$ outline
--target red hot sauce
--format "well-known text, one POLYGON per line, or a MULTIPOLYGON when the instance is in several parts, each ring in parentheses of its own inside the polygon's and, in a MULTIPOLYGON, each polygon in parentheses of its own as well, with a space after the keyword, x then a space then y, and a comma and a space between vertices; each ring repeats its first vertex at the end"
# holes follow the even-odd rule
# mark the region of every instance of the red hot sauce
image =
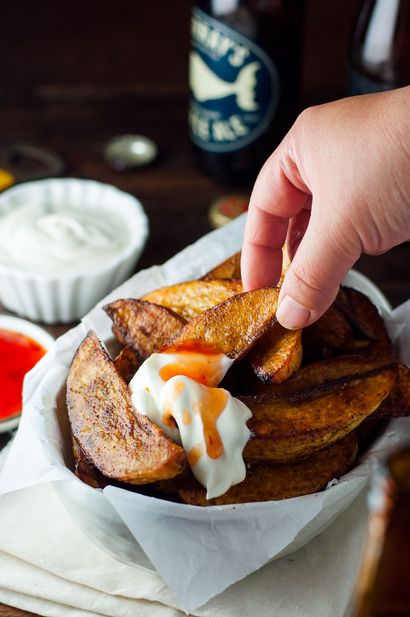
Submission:
POLYGON ((3 329, 0 329, 0 421, 5 420, 20 413, 22 406, 22 388, 24 375, 37 363, 46 352, 45 348, 27 335, 3 329))

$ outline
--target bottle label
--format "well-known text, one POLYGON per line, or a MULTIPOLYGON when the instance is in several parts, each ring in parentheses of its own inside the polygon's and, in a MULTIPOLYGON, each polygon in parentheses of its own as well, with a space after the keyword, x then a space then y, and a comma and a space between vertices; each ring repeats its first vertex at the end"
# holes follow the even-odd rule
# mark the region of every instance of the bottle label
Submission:
POLYGON ((268 127, 278 106, 279 96, 279 80, 276 68, 265 52, 252 41, 211 17, 199 9, 194 8, 192 19, 192 44, 189 75, 191 92, 189 119, 192 141, 202 149, 215 152, 228 152, 240 149, 257 139, 268 127))

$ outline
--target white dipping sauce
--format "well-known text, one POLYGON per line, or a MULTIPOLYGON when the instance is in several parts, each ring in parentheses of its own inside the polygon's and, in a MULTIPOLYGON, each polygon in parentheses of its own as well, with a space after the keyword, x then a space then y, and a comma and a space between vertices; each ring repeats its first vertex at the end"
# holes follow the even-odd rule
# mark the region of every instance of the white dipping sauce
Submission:
POLYGON ((28 203, 23 205, 17 205, 5 214, 0 216, 0 263, 28 272, 51 273, 66 273, 101 267, 126 247, 129 241, 129 233, 123 219, 102 209, 101 210, 39 203, 28 203))

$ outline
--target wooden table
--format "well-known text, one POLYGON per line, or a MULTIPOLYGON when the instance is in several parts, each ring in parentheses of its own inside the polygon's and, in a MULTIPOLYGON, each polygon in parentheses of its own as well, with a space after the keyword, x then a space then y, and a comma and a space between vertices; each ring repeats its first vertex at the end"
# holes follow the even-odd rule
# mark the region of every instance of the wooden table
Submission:
MULTIPOLYGON (((67 160, 67 175, 90 178, 113 184, 138 196, 146 209, 150 222, 150 238, 138 266, 142 268, 162 262, 209 231, 208 209, 212 200, 229 190, 217 184, 200 173, 195 166, 188 141, 186 127, 186 97, 178 93, 167 98, 146 95, 117 97, 113 99, 57 99, 38 101, 20 108, 3 106, 0 116, 0 134, 13 140, 21 139, 33 141, 57 150, 67 160), (155 140, 160 148, 160 157, 153 166, 132 173, 122 174, 111 169, 102 159, 102 149, 106 140, 115 135, 128 132, 142 133, 155 140)), ((375 282, 395 307, 409 297, 410 243, 406 243, 377 258, 362 257, 356 267, 375 282)), ((0 604, 0 617, 27 617, 29 613, 0 604)), ((57 326, 47 328, 54 336, 66 332, 67 326, 57 326)), ((0 440, 0 448, 5 442, 4 435, 0 440)))

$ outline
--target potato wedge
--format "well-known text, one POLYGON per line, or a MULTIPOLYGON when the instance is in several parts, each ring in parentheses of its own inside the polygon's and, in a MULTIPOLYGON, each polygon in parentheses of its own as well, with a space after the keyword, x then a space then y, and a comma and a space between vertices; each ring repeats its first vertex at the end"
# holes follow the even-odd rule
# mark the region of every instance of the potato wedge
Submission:
POLYGON ((114 364, 117 371, 127 384, 129 383, 142 363, 141 358, 135 353, 131 347, 125 346, 114 359, 114 364))
POLYGON ((272 324, 275 318, 278 296, 278 292, 276 288, 267 287, 233 296, 215 307, 209 309, 186 324, 182 330, 170 344, 170 349, 191 347, 208 348, 224 353, 232 359, 237 360, 246 354, 256 342, 272 324))
POLYGON ((244 459, 249 462, 268 461, 277 463, 295 460, 323 448, 340 439, 352 431, 367 417, 375 411, 392 390, 397 377, 397 370, 394 365, 383 369, 378 369, 366 376, 359 377, 341 389, 312 399, 293 402, 282 398, 262 395, 258 397, 239 397, 251 409, 253 416, 248 423, 252 436, 244 451, 244 459))
POLYGON ((279 500, 314 493, 325 488, 329 481, 342 475, 352 466, 357 454, 357 441, 354 434, 349 434, 347 437, 308 457, 298 462, 276 465, 261 464, 249 467, 244 481, 228 490, 224 495, 210 500, 206 500, 206 492, 202 486, 193 479, 180 486, 178 492, 184 503, 203 506, 233 504, 274 500, 279 500))
POLYGON ((108 481, 90 461, 82 450, 77 440, 72 436, 72 446, 74 462, 74 470, 77 477, 85 483, 94 488, 103 488, 107 485, 108 481))
POLYGON ((234 295, 243 291, 241 282, 238 280, 218 280, 204 281, 201 280, 197 281, 191 281, 162 288, 149 293, 142 297, 141 299, 169 308, 179 315, 188 320, 202 313, 206 310, 224 301, 234 295))
POLYGON ((240 260, 241 262, 241 252, 238 252, 233 255, 218 265, 203 276, 201 280, 205 281, 209 281, 215 279, 241 279, 240 260))
POLYGON ((353 355, 339 356, 314 362, 302 367, 296 372, 284 383, 279 384, 259 385, 255 388, 256 392, 267 396, 269 392, 271 395, 293 401, 311 399, 318 396, 339 390, 349 383, 361 376, 367 375, 373 371, 387 366, 384 358, 376 357, 370 358, 357 354, 353 355))
POLYGON ((373 415, 377 419, 389 419, 401 417, 410 416, 410 369, 406 366, 400 363, 398 365, 398 378, 396 383, 389 396, 385 399, 377 410, 373 415))
POLYGON ((388 335, 382 318, 376 308, 367 296, 358 291, 351 288, 345 288, 345 292, 350 302, 354 309, 362 329, 365 329, 371 339, 365 352, 367 357, 378 357, 386 362, 394 361, 394 350, 388 335))
POLYGON ((291 331, 284 328, 278 323, 274 323, 272 327, 263 336, 250 353, 249 360, 252 370, 263 383, 280 383, 288 379, 293 373, 299 369, 302 359, 301 330, 291 331))
POLYGON ((129 389, 116 370, 113 363, 99 341, 95 333, 90 332, 80 346, 73 360, 67 382, 67 407, 73 435, 87 458, 97 469, 107 477, 135 484, 142 484, 173 477, 181 472, 185 466, 185 455, 183 449, 174 443, 156 426, 145 416, 133 411, 129 389))
POLYGON ((353 339, 352 329, 344 315, 333 303, 318 321, 303 330, 304 348, 306 345, 308 356, 311 349, 329 349, 336 350, 341 348, 346 344, 348 340, 353 339))
POLYGON ((169 309, 149 302, 133 299, 122 299, 113 302, 103 307, 113 322, 113 332, 121 343, 128 346, 144 360, 153 353, 157 352, 181 331, 186 322, 184 319, 169 309))

